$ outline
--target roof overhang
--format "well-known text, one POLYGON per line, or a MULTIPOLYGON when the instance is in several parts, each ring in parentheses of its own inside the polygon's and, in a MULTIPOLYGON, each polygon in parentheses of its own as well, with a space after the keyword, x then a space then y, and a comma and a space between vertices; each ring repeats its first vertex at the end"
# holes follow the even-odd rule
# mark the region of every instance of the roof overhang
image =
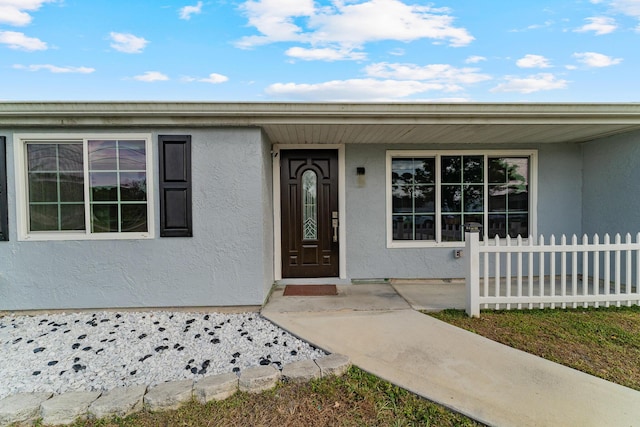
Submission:
POLYGON ((107 128, 246 127, 262 128, 273 143, 283 144, 360 143, 386 143, 487 144, 580 143, 618 134, 640 130, 640 103, 552 103, 490 104, 468 103, 447 104, 433 103, 220 103, 185 102, 0 102, 0 128, 16 129, 31 128, 107 128))

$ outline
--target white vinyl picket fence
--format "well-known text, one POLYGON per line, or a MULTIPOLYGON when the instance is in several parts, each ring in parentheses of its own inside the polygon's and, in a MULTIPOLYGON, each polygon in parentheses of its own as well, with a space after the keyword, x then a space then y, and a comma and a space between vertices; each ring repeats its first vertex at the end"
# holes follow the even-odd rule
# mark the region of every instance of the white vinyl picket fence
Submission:
POLYGON ((598 235, 594 235, 591 242, 585 234, 580 241, 574 234, 569 243, 564 235, 557 242, 554 236, 550 237, 547 244, 544 236, 540 236, 536 243, 531 235, 525 242, 522 238, 489 239, 485 236, 481 243, 477 232, 467 232, 465 236, 466 246, 466 311, 469 316, 478 317, 481 309, 507 309, 566 308, 632 305, 640 304, 640 233, 636 234, 635 242, 628 233, 623 241, 618 233, 611 243, 610 235, 605 235, 601 243, 598 235))

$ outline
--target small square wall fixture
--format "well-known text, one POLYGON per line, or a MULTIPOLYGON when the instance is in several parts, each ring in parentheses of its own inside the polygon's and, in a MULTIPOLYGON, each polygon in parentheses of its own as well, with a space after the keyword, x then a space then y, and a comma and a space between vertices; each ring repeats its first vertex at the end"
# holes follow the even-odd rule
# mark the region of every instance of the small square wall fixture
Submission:
POLYGON ((357 176, 364 176, 365 174, 365 168, 363 167, 357 167, 357 171, 356 172, 357 176))

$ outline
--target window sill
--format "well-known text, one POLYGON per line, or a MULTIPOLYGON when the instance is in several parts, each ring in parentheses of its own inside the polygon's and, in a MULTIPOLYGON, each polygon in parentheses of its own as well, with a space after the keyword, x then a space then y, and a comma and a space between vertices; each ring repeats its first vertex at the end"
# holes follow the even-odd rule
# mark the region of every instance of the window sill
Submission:
POLYGON ((95 234, 75 233, 52 233, 45 232, 41 233, 32 233, 24 235, 20 235, 18 238, 19 241, 85 241, 114 240, 144 240, 153 239, 154 237, 152 233, 106 233, 95 234))
MULTIPOLYGON (((417 241, 393 241, 387 244, 387 248, 392 249, 402 249, 447 248, 464 248, 466 244, 464 241, 454 242, 417 241)), ((487 246, 496 246, 496 240, 489 238, 487 246)), ((499 241, 499 246, 506 246, 506 239, 502 237, 499 241)), ((511 246, 517 246, 517 238, 511 238, 511 246)), ((529 245, 529 238, 523 239, 522 240, 522 245, 525 246, 529 245)), ((485 245, 485 241, 480 241, 480 245, 485 245)))

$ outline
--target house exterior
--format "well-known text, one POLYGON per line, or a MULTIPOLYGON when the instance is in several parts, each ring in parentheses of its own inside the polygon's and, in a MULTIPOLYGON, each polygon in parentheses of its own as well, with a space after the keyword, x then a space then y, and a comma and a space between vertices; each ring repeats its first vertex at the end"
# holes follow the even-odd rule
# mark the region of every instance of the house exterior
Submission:
POLYGON ((350 283, 358 280, 388 278, 458 278, 464 276, 464 261, 453 254, 464 247, 464 224, 479 223, 490 236, 552 234, 637 233, 640 229, 640 104, 346 104, 310 103, 0 102, 0 310, 261 305, 274 283, 350 283))

